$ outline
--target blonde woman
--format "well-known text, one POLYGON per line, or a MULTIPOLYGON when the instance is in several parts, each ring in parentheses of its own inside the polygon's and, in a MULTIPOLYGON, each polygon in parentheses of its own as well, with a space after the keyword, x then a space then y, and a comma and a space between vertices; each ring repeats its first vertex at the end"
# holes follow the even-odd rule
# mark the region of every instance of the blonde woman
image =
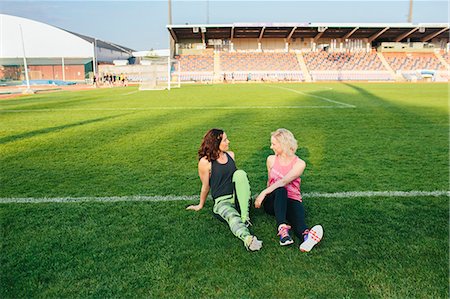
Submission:
POLYGON ((322 226, 318 225, 309 230, 305 223, 305 213, 300 190, 301 176, 307 164, 295 154, 297 149, 297 141, 294 136, 289 130, 281 128, 271 134, 271 148, 274 152, 274 155, 270 155, 267 159, 268 180, 267 184, 267 188, 262 191, 255 200, 255 207, 260 208, 262 204, 267 213, 275 216, 277 223, 278 234, 280 238, 280 245, 285 246, 294 243, 289 231, 292 227, 295 234, 299 239, 301 243, 299 248, 301 251, 308 252, 320 241, 323 235, 323 230, 322 226))

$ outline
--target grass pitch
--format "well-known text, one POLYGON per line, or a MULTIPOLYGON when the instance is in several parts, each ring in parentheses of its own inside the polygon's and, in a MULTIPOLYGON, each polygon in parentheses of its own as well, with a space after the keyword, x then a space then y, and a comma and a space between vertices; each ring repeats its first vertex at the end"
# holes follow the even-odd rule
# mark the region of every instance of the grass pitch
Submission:
MULTIPOLYGON (((449 135, 448 84, 232 84, 227 85, 188 86, 170 91, 137 92, 134 87, 36 95, 0 102, 0 198, 16 198, 157 195, 197 195, 200 189, 196 153, 203 134, 211 127, 222 127, 229 136, 238 167, 247 171, 254 193, 264 188, 266 180, 265 160, 269 153, 270 133, 281 126, 290 129, 299 141, 299 154, 308 164, 302 179, 302 192, 384 191, 448 191, 449 173, 449 135)), ((283 297, 448 297, 448 196, 408 198, 377 198, 305 199, 307 222, 311 225, 321 222, 326 232, 321 245, 308 254, 302 254, 295 248, 282 248, 277 244, 274 219, 257 210, 254 214, 254 233, 264 241, 263 251, 249 254, 224 225, 211 217, 211 202, 199 213, 184 211, 187 202, 0 204, 1 238, 1 297, 283 297)))

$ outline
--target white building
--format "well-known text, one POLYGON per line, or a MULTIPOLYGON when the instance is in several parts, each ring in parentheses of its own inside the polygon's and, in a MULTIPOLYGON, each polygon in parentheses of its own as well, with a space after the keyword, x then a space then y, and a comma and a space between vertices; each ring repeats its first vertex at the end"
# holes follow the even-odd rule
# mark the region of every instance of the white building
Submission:
POLYGON ((0 79, 21 79, 23 75, 24 56, 30 72, 31 79, 85 80, 96 68, 97 64, 112 64, 113 60, 125 60, 131 58, 133 50, 122 46, 72 32, 43 23, 28 19, 4 14, 0 14, 0 79))

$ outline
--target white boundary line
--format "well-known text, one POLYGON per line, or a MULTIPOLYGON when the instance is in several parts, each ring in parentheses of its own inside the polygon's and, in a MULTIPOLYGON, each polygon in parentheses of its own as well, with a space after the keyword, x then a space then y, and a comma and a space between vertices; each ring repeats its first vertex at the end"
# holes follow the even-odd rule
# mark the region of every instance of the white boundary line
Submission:
POLYGON ((238 110, 245 109, 243 110, 256 109, 322 109, 355 108, 355 106, 349 107, 351 106, 301 106, 292 105, 288 106, 222 106, 207 106, 203 107, 197 106, 198 107, 192 106, 193 107, 186 106, 164 107, 132 108, 71 108, 63 109, 65 108, 45 109, 0 109, 0 113, 11 113, 34 112, 49 112, 72 111, 140 111, 163 110, 221 110, 225 109, 230 110, 238 110))
MULTIPOLYGON (((304 106, 306 105, 270 106, 198 106, 181 106, 169 107, 165 106, 157 107, 135 108, 62 108, 40 109, 0 109, 0 113, 11 113, 34 112, 49 112, 72 111, 140 111, 163 110, 219 110, 223 109, 230 110, 239 110, 262 109, 323 109, 356 108, 356 106, 349 104, 337 101, 324 97, 309 94, 293 89, 283 87, 267 85, 266 87, 275 88, 286 90, 303 95, 320 99, 332 103, 340 105, 338 106, 322 106, 312 105, 304 106)), ((121 95, 129 95, 139 92, 137 91, 127 92, 121 95)), ((332 90, 332 88, 325 88, 322 90, 332 90)))
POLYGON ((134 91, 133 91, 126 93, 120 95, 130 95, 136 93, 140 92, 138 91, 140 90, 136 90, 134 91))
MULTIPOLYGON (((268 85, 267 87, 276 88, 290 91, 296 93, 311 97, 317 98, 325 101, 338 104, 346 107, 347 108, 356 108, 356 106, 349 104, 337 101, 324 97, 313 95, 299 91, 294 89, 286 88, 287 87, 272 86, 268 85)), ((339 107, 334 107, 337 108, 339 107)))
MULTIPOLYGON (((0 198, 0 204, 15 203, 59 203, 82 202, 151 202, 174 201, 196 201, 199 197, 198 195, 186 196, 169 196, 145 196, 95 197, 48 197, 36 198, 32 197, 24 198, 0 198)), ((445 196, 450 197, 450 191, 351 191, 349 192, 325 193, 314 192, 302 194, 304 198, 360 198, 383 197, 436 197, 445 196)))

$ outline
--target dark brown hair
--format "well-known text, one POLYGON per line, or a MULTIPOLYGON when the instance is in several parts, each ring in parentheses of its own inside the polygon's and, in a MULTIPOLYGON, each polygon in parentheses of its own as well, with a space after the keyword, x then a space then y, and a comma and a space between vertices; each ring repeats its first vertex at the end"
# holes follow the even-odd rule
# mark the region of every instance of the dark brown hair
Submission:
POLYGON ((219 147, 223 137, 224 131, 220 129, 210 129, 204 136, 202 142, 202 143, 198 151, 198 158, 199 160, 204 157, 206 156, 207 160, 210 161, 217 160, 220 152, 219 147))

